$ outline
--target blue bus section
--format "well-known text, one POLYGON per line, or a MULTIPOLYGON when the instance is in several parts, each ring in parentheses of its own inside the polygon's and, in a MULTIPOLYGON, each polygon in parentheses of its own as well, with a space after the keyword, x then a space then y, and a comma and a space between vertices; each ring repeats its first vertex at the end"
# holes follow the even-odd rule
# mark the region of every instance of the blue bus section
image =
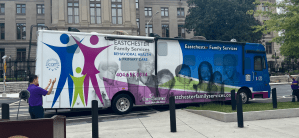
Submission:
POLYGON ((268 98, 270 95, 269 76, 266 55, 263 51, 265 51, 264 45, 247 43, 242 45, 242 43, 227 43, 215 42, 197 41, 193 41, 179 40, 183 56, 183 65, 188 66, 190 69, 191 74, 188 74, 188 71, 182 71, 181 69, 180 75, 186 76, 190 76, 194 80, 199 81, 198 85, 205 83, 209 85, 218 84, 222 84, 225 92, 229 92, 229 88, 234 88, 247 90, 248 96, 253 98, 255 94, 262 95, 263 98, 268 98))

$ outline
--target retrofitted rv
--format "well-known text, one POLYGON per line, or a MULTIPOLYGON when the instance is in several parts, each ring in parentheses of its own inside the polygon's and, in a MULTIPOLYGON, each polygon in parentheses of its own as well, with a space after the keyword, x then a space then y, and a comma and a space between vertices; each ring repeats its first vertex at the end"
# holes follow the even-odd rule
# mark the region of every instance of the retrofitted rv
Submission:
POLYGON ((231 100, 230 90, 234 90, 242 96, 243 103, 247 103, 250 98, 258 97, 265 98, 270 97, 269 75, 265 49, 262 44, 217 41, 171 38, 166 38, 120 35, 60 31, 38 30, 37 51, 36 70, 35 74, 39 76, 40 86, 45 87, 50 79, 57 79, 53 91, 50 95, 43 97, 43 108, 48 109, 71 108, 91 108, 91 100, 98 100, 99 106, 104 108, 111 107, 117 113, 121 114, 129 112, 134 105, 144 105, 167 104, 170 96, 175 96, 175 103, 189 103, 219 101, 231 100))

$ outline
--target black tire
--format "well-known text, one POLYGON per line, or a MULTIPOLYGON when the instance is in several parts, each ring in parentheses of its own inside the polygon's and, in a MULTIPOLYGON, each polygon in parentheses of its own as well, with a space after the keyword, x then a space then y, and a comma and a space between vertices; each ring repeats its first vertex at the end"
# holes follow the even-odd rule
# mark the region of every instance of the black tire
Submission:
MULTIPOLYGON (((244 104, 248 104, 249 102, 249 96, 247 91, 243 89, 241 89, 240 91, 239 89, 238 96, 240 94, 242 97, 242 103, 244 104)), ((238 102, 238 99, 237 100, 238 102)))
POLYGON ((129 95, 125 94, 120 94, 119 96, 118 94, 112 102, 112 105, 111 106, 113 111, 118 114, 126 114, 130 112, 133 106, 133 102, 132 99, 129 95))

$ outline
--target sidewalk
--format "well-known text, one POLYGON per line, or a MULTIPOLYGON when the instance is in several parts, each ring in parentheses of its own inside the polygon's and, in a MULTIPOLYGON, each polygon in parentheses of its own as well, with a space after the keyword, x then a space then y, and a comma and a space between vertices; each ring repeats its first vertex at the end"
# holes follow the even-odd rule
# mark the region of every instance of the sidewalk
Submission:
POLYGON ((279 83, 269 83, 269 85, 273 85, 286 84, 291 84, 293 82, 281 82, 279 83))
MULTIPOLYGON (((198 115, 180 109, 176 109, 176 115, 177 133, 170 133, 170 124, 169 111, 161 112, 154 114, 150 114, 142 117, 118 120, 114 121, 99 122, 99 137, 104 138, 175 138, 241 138, 239 137, 246 138, 293 138, 298 137, 297 129, 299 126, 298 122, 299 118, 295 118, 275 119, 270 120, 248 121, 244 122, 244 128, 238 128, 236 122, 226 123, 198 115)), ((85 123, 85 124, 66 126, 66 133, 67 138, 92 138, 92 123, 85 123)))
MULTIPOLYGON (((31 119, 30 115, 28 109, 29 111, 29 106, 27 102, 23 100, 20 101, 22 102, 17 101, 13 103, 9 104, 9 110, 10 120, 24 120, 31 119), (18 108, 19 110, 19 115, 18 112, 18 108), (20 103, 20 108, 19 106, 20 103)), ((2 113, 1 115, 0 113, 0 118, 2 118, 2 113)), ((0 107, 0 111, 1 109, 3 107, 0 107)), ((1 113, 1 110, 0 112, 1 113)))

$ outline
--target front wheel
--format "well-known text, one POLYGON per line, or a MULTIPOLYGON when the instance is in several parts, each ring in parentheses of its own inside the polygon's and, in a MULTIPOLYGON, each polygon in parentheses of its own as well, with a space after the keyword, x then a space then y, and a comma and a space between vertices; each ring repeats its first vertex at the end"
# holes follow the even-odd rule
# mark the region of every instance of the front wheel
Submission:
POLYGON ((128 95, 124 94, 120 94, 119 96, 118 94, 112 102, 112 109, 115 113, 120 114, 125 114, 129 112, 130 112, 131 108, 132 110, 133 105, 132 98, 128 95))
MULTIPOLYGON (((243 104, 247 104, 249 101, 249 97, 246 91, 247 90, 240 90, 239 94, 240 94, 242 98, 242 102, 243 104)), ((238 100, 238 99, 237 98, 237 100, 238 100)))

